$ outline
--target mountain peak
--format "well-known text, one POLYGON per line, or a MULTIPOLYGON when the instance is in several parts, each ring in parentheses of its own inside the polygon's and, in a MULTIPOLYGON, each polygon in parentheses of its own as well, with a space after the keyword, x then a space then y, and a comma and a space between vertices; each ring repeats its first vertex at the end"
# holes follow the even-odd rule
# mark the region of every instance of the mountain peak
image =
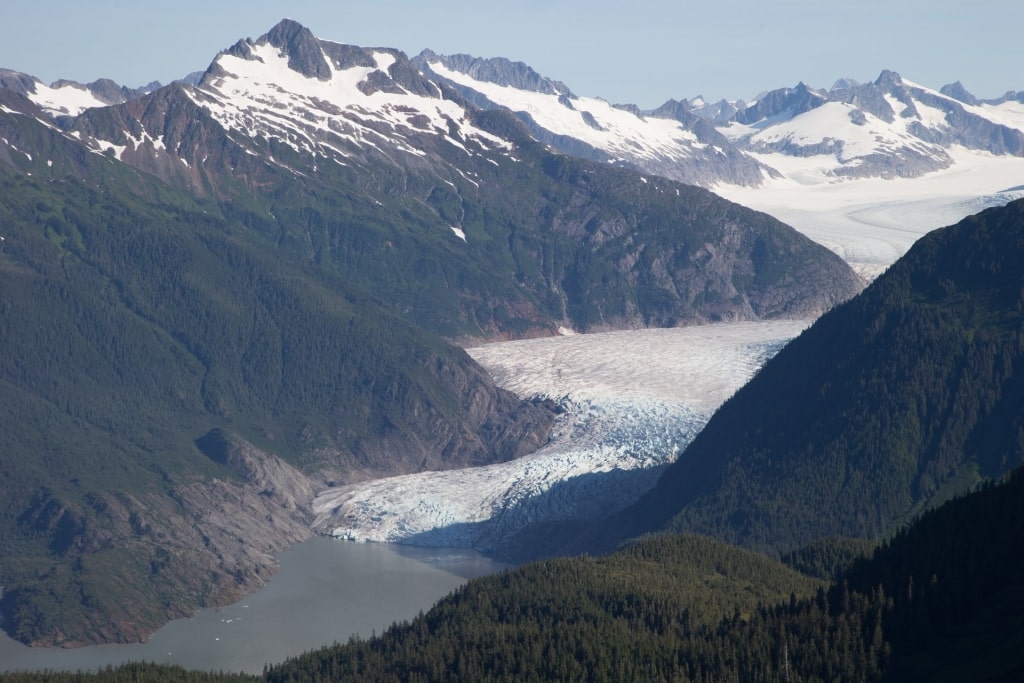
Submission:
POLYGON ((735 119, 742 124, 751 125, 757 122, 769 119, 782 117, 788 119, 820 106, 828 100, 819 92, 801 81, 794 87, 771 91, 760 96, 758 100, 749 107, 737 112, 735 119))
POLYGON ((35 91, 37 80, 31 76, 17 71, 6 69, 0 69, 0 89, 7 90, 11 90, 25 96, 35 91))
POLYGON ((847 90, 858 87, 860 83, 854 79, 849 77, 842 77, 844 78, 837 79, 829 91, 843 90, 847 90))
POLYGON ((889 88, 902 85, 903 83, 901 75, 897 72, 886 69, 882 71, 876 80, 875 85, 882 88, 889 88))
POLYGON ((266 43, 278 48, 289 57, 288 67, 308 77, 328 81, 331 77, 331 69, 324 57, 319 41, 310 30, 292 19, 284 18, 257 42, 266 43))
POLYGON ((940 89, 940 93, 947 96, 969 105, 974 105, 978 104, 977 98, 965 88, 965 86, 959 80, 954 83, 945 85, 940 89))

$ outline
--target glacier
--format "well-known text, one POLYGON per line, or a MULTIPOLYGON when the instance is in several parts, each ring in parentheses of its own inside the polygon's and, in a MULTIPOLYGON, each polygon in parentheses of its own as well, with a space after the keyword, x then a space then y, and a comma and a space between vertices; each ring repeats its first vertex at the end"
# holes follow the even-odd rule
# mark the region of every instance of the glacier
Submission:
POLYGON ((770 179, 757 189, 719 183, 711 189, 730 200, 772 215, 840 256, 866 281, 871 281, 907 252, 916 240, 928 232, 957 222, 986 208, 1003 205, 1024 196, 1024 158, 968 149, 954 145, 947 152, 954 163, 948 168, 927 173, 915 178, 875 178, 837 179, 830 174, 835 162, 832 156, 788 158, 780 153, 754 155, 763 163, 783 171, 785 177, 770 179))
POLYGON ((712 413, 786 343, 810 324, 808 320, 726 323, 683 328, 635 330, 493 343, 466 349, 469 354, 491 373, 497 383, 525 399, 554 399, 562 410, 547 444, 531 455, 505 463, 452 471, 418 473, 330 488, 319 493, 313 503, 315 531, 342 539, 443 547, 466 547, 492 553, 521 528, 538 522, 592 518, 625 508, 653 486, 661 471, 680 453, 706 423, 712 413))

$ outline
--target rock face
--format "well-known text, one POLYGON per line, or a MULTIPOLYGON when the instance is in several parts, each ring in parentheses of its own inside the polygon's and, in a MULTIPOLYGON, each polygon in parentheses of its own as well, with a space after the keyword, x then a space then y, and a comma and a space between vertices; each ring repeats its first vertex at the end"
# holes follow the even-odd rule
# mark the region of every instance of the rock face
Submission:
POLYGON ((64 579, 84 595, 83 604, 61 601, 57 624, 49 624, 51 604, 40 600, 40 587, 14 582, 3 594, 0 607, 7 628, 33 646, 75 646, 107 641, 140 642, 169 619, 187 617, 198 608, 227 604, 260 587, 275 572, 276 554, 310 536, 312 484, 308 477, 284 462, 243 442, 231 441, 217 431, 201 439, 211 458, 223 462, 228 478, 191 481, 173 485, 169 495, 102 493, 90 497, 88 513, 76 512, 78 506, 42 490, 19 518, 22 528, 51 536, 51 553, 78 564, 85 573, 101 573, 99 580, 66 575, 64 579))
POLYGON ((969 105, 975 105, 979 104, 979 100, 972 94, 965 87, 959 80, 954 83, 945 85, 940 89, 940 93, 947 96, 969 105))
POLYGON ((504 58, 493 58, 483 59, 464 54, 448 55, 440 55, 430 50, 425 50, 411 61, 417 67, 428 70, 431 62, 439 62, 449 68, 468 75, 477 80, 526 91, 563 97, 570 101, 576 97, 566 85, 560 82, 544 77, 522 62, 513 62, 504 58))
POLYGON ((36 79, 23 73, 5 69, 0 69, 0 88, 14 92, 26 96, 35 90, 36 79))
POLYGON ((761 97, 757 101, 738 111, 733 116, 731 120, 744 125, 750 125, 770 119, 788 119, 800 114, 810 111, 824 104, 828 100, 825 96, 814 91, 801 82, 795 88, 774 90, 761 97))

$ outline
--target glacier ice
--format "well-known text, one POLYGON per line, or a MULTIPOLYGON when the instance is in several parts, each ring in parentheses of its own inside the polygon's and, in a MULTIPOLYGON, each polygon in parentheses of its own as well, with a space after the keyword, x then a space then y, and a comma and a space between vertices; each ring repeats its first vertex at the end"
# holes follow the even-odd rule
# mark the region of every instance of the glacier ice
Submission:
POLYGON ((547 444, 532 455, 510 462, 459 470, 411 474, 327 489, 314 498, 315 529, 342 539, 495 550, 505 538, 530 523, 593 517, 627 507, 654 484, 658 475, 698 433, 714 410, 754 374, 771 355, 808 325, 809 321, 786 321, 728 323, 684 328, 643 330, 567 336, 489 344, 466 350, 503 386, 523 398, 543 397, 556 400, 563 410, 547 444))

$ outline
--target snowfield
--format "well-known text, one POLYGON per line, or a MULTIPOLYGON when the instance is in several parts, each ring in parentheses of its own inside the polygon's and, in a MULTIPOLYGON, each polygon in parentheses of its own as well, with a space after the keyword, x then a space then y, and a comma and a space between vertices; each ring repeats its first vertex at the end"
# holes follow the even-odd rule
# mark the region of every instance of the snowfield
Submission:
POLYGON ((496 343, 466 350, 493 375, 498 384, 525 398, 543 397, 556 400, 563 409, 548 443, 534 454, 514 461, 478 468, 406 475, 324 490, 314 500, 315 530, 343 539, 494 550, 511 534, 533 522, 591 517, 625 508, 653 486, 659 474, 698 433, 715 409, 749 379, 763 363, 810 323, 806 321, 778 321, 762 323, 729 323, 695 327, 618 332, 496 343))
POLYGON ((947 152, 954 162, 949 168, 914 178, 839 178, 832 174, 836 164, 835 156, 791 157, 781 154, 753 154, 761 163, 779 170, 784 177, 767 180, 761 187, 753 188, 722 184, 711 189, 730 200, 767 213, 791 226, 839 255, 866 280, 873 279, 904 254, 918 238, 932 230, 954 224, 967 216, 993 206, 1000 206, 1024 196, 1024 158, 953 147, 947 152))

